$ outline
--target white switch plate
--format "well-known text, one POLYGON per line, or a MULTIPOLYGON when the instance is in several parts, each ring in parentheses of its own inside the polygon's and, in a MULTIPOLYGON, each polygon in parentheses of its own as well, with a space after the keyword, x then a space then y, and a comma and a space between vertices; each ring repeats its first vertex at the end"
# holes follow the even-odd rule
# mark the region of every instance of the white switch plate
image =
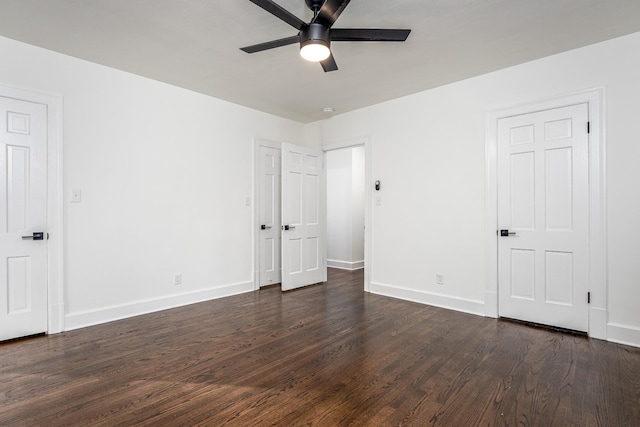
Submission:
POLYGON ((82 198, 82 194, 81 190, 77 189, 73 189, 75 190, 72 190, 71 198, 71 202, 77 202, 75 203, 81 202, 82 198))
POLYGON ((251 197, 245 197, 245 206, 249 207, 250 205, 251 207, 251 197))
POLYGON ((174 285, 180 285, 182 280, 182 276, 181 273, 176 273, 174 279, 174 285))
POLYGON ((376 196, 375 198, 375 202, 377 206, 378 206, 382 205, 381 196, 376 196))
POLYGON ((443 285, 444 283, 444 274, 440 273, 437 273, 436 276, 436 284, 443 285))

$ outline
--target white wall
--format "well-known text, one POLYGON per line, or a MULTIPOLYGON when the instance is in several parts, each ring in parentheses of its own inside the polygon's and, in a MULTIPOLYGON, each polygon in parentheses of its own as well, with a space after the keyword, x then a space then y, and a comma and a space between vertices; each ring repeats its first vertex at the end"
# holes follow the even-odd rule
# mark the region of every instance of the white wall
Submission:
POLYGON ((326 152, 327 198, 327 263, 329 267, 349 269, 356 269, 364 267, 364 147, 351 147, 326 152))
POLYGON ((333 142, 370 134, 372 145, 372 180, 382 180, 381 205, 372 207, 372 291, 480 314, 484 313, 485 263, 485 116, 490 111, 600 87, 605 90, 607 211, 608 339, 640 345, 640 221, 640 143, 640 54, 640 33, 631 35, 535 61, 341 115, 307 126, 321 134, 313 139, 330 146, 333 142), (445 285, 435 285, 435 273, 445 274, 445 285))
POLYGON ((64 102, 63 114, 65 303, 67 329, 196 301, 254 289, 252 260, 253 246, 252 207, 245 205, 245 197, 252 197, 253 141, 254 136, 275 140, 304 141, 305 135, 303 125, 172 86, 0 37, 0 84, 61 95, 64 102), (69 204, 71 189, 82 189, 82 203, 69 204), (175 273, 182 273, 182 286, 173 286, 175 273))
POLYGON ((608 338, 640 345, 640 222, 640 177, 638 136, 640 132, 640 33, 638 33, 334 117, 305 126, 188 91, 9 40, 0 37, 0 84, 64 96, 64 199, 65 311, 68 328, 203 299, 252 289, 252 208, 244 206, 245 197, 252 195, 252 138, 256 136, 272 140, 305 141, 309 145, 330 144, 365 135, 370 138, 373 177, 382 181, 381 206, 372 206, 372 290, 475 313, 484 313, 485 265, 485 118, 488 111, 598 87, 605 87, 606 137, 608 315, 608 338), (69 204, 71 188, 83 190, 83 203, 69 204), (173 274, 183 274, 183 286, 173 286, 173 274), (445 285, 435 285, 435 273, 445 273, 445 285))

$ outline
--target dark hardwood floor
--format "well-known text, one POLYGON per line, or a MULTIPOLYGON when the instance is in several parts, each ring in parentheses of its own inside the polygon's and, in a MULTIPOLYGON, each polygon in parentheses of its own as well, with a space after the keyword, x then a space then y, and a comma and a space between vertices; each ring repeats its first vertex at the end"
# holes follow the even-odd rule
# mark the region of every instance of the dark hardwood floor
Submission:
POLYGON ((330 282, 282 294, 277 287, 59 334, 0 344, 0 426, 114 426, 137 425, 160 426, 344 425, 539 426, 640 426, 640 349, 417 304, 362 292, 363 273, 330 270, 330 282))

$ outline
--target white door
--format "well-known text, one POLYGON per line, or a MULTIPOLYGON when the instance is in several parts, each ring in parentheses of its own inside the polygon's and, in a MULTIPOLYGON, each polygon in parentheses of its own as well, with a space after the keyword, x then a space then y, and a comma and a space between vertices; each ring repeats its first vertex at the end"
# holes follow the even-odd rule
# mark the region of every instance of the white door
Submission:
POLYGON ((588 331, 589 250, 588 241, 589 210, 588 153, 588 104, 580 104, 501 119, 498 123, 498 258, 499 316, 581 331, 588 331))
POLYGON ((320 150, 283 143, 282 148, 282 273, 282 290, 288 290, 325 281, 327 276, 326 263, 326 210, 324 164, 324 153, 320 150))
POLYGON ((47 328, 47 246, 46 201, 46 173, 47 109, 44 105, 0 97, 0 216, 0 341, 45 332, 47 328), (42 232, 42 240, 33 240, 34 232, 42 232))
POLYGON ((260 145, 258 149, 258 171, 259 175, 258 183, 260 187, 258 191, 259 202, 259 221, 260 225, 259 236, 259 286, 265 286, 281 283, 281 232, 280 228, 281 222, 281 201, 280 197, 281 187, 281 149, 260 145))

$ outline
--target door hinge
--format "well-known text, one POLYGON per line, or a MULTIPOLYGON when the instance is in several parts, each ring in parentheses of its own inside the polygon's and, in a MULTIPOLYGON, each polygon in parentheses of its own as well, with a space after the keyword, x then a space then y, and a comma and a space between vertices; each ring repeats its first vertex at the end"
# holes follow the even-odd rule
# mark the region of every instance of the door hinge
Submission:
POLYGON ((590 304, 591 300, 591 294, 589 291, 587 294, 587 303, 590 304))
POLYGON ((590 123, 588 120, 587 125, 587 133, 590 133, 590 123))

